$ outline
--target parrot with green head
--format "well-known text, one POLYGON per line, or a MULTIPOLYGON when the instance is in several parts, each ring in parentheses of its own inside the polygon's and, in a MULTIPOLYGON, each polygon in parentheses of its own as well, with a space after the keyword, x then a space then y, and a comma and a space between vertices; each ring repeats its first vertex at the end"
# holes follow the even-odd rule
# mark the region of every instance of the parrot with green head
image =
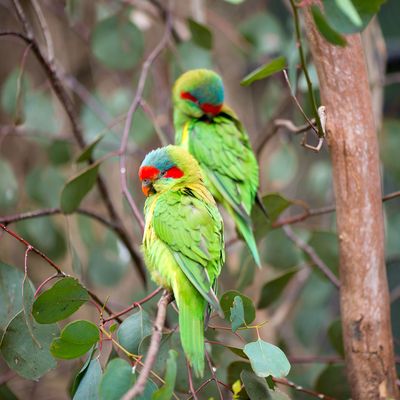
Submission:
POLYGON ((154 282, 173 292, 179 311, 179 324, 181 343, 187 358, 197 376, 202 377, 204 369, 204 319, 209 306, 222 313, 219 303, 215 293, 217 280, 225 257, 224 248, 223 223, 214 199, 204 184, 200 168, 195 158, 182 148, 170 145, 148 153, 141 165, 139 172, 143 192, 147 197, 145 204, 145 226, 142 246, 146 263, 154 282))
MULTIPOLYGON (((198 161, 203 172, 207 186, 217 201, 222 204, 234 220, 237 229, 245 241, 257 265, 261 265, 260 259, 252 227, 251 212, 254 203, 257 197, 257 191, 259 184, 259 172, 257 160, 252 150, 247 133, 233 110, 224 103, 224 87, 221 77, 213 71, 205 69, 189 70, 178 78, 173 88, 174 122, 176 132, 175 143, 187 149, 198 161)), ((261 208, 265 211, 260 203, 261 208)))

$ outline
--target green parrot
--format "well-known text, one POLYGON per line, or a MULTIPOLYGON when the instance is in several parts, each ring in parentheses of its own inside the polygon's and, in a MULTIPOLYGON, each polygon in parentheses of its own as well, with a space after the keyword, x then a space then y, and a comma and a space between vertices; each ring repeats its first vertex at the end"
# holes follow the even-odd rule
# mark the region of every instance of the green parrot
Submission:
POLYGON ((257 265, 261 266, 260 258, 253 232, 250 214, 257 195, 257 191, 259 184, 259 172, 257 160, 252 150, 247 133, 233 110, 224 103, 224 87, 221 77, 213 71, 205 69, 197 69, 186 72, 178 78, 173 88, 174 120, 176 134, 174 143, 187 149, 198 161, 203 172, 205 181, 207 186, 215 198, 228 212, 234 219, 237 229, 246 242, 257 265))
POLYGON ((144 209, 145 215, 145 226, 143 240, 143 249, 145 261, 153 279, 156 283, 173 292, 179 311, 179 321, 180 337, 185 354, 197 377, 203 376, 204 368, 204 322, 205 314, 210 306, 223 315, 215 293, 217 277, 219 276, 225 257, 224 249, 223 222, 213 197, 204 184, 200 168, 196 160, 185 150, 176 146, 171 145, 154 150, 147 154, 139 170, 143 193, 147 196, 144 209))

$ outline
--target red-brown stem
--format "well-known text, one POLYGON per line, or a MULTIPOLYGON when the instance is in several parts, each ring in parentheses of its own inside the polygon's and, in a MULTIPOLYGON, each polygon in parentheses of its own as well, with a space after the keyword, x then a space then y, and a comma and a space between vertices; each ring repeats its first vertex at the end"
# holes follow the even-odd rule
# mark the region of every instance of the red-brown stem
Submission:
MULTIPOLYGON (((15 232, 10 229, 4 225, 0 223, 0 228, 2 229, 17 240, 22 243, 26 246, 25 257, 25 262, 24 267, 27 272, 27 255, 31 250, 38 255, 43 259, 53 268, 54 268, 61 277, 67 277, 68 275, 62 271, 60 267, 57 265, 48 257, 42 252, 33 246, 15 232)), ((103 307, 106 312, 111 315, 113 314, 112 310, 102 302, 96 294, 90 290, 86 288, 87 292, 96 303, 102 307, 103 307)), ((118 317, 116 318, 119 323, 123 321, 118 317)))
POLYGON ((111 315, 103 321, 105 323, 109 321, 117 318, 129 312, 135 308, 139 307, 140 305, 145 303, 157 295, 162 289, 162 287, 158 287, 158 288, 148 295, 142 299, 138 301, 133 303, 128 307, 121 311, 115 314, 111 315))
POLYGON ((296 384, 286 379, 282 378, 274 378, 275 377, 272 378, 275 383, 281 384, 292 388, 296 390, 307 394, 311 396, 316 397, 319 399, 324 400, 337 400, 332 397, 323 394, 303 387, 296 384))

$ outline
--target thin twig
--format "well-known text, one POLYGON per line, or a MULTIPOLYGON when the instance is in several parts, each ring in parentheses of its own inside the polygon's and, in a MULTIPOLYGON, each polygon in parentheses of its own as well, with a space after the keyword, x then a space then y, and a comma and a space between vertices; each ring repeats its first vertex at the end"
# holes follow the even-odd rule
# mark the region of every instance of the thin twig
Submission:
POLYGON ((283 73, 284 77, 287 84, 288 85, 291 96, 293 99, 296 105, 303 116, 308 123, 309 127, 312 129, 318 134, 318 129, 316 129, 314 125, 305 112, 297 99, 291 86, 290 81, 288 77, 287 71, 284 68, 283 73))
POLYGON ((170 35, 172 24, 171 14, 169 13, 166 23, 166 27, 162 38, 155 48, 151 52, 143 64, 136 93, 134 99, 129 108, 121 140, 120 148, 119 152, 120 156, 120 174, 121 190, 129 205, 137 221, 144 231, 144 221, 142 215, 133 199, 132 195, 129 191, 127 181, 127 169, 126 156, 129 134, 132 124, 133 116, 141 101, 148 73, 152 64, 167 45, 170 35))
POLYGON ((40 7, 37 1, 38 0, 30 0, 40 25, 46 45, 47 51, 47 56, 49 63, 54 63, 54 48, 52 39, 46 20, 40 7))
POLYGON ((158 310, 155 322, 154 321, 153 331, 148 352, 147 353, 146 358, 144 362, 143 367, 137 380, 133 387, 123 396, 122 400, 131 400, 143 393, 152 367, 158 354, 159 349, 162 336, 162 332, 165 322, 168 304, 172 301, 173 297, 171 293, 165 291, 162 296, 158 304, 158 310))
POLYGON ((196 393, 196 391, 194 388, 193 381, 193 377, 192 370, 190 364, 188 360, 186 360, 186 364, 187 368, 189 385, 189 389, 191 396, 194 400, 198 400, 196 393))
POLYGON ((311 396, 316 397, 319 399, 324 400, 337 400, 334 398, 323 394, 303 387, 283 378, 274 378, 275 377, 272 378, 275 383, 281 384, 292 388, 297 391, 305 393, 311 396))
POLYGON ((283 229, 288 238, 293 241, 296 245, 308 255, 312 261, 321 271, 332 283, 336 288, 340 289, 340 283, 339 279, 335 276, 329 268, 324 262, 318 255, 312 247, 305 242, 298 236, 293 231, 290 226, 284 225, 283 229))
POLYGON ((117 318, 127 313, 145 303, 157 295, 162 289, 162 287, 158 287, 158 288, 148 295, 142 299, 136 302, 132 303, 132 305, 117 313, 109 316, 110 317, 103 319, 104 323, 117 318))
MULTIPOLYGON (((12 223, 24 220, 31 219, 53 215, 62 214, 61 208, 48 208, 46 209, 41 209, 23 213, 0 217, 0 223, 7 224, 5 225, 12 223)), ((112 230, 116 230, 117 226, 114 222, 107 219, 95 212, 87 209, 80 208, 75 211, 79 214, 85 215, 96 220, 112 230)))
MULTIPOLYGON (((278 228, 287 225, 295 224, 296 223, 301 222, 311 217, 327 214, 331 213, 336 211, 336 207, 333 205, 323 207, 314 209, 309 209, 305 208, 305 211, 301 213, 287 218, 283 218, 278 220, 272 224, 272 228, 278 228)), ((400 197, 400 191, 396 191, 382 197, 382 202, 384 202, 400 197)))
POLYGON ((344 363, 344 359, 342 357, 338 356, 289 356, 288 358, 291 363, 296 364, 310 364, 314 363, 329 364, 337 364, 344 363))
MULTIPOLYGON (((301 35, 299 18, 297 6, 295 5, 294 0, 289 0, 292 8, 295 28, 296 38, 298 50, 300 58, 301 67, 305 77, 307 84, 308 92, 314 116, 318 129, 316 133, 320 138, 324 136, 324 132, 318 112, 317 102, 316 101, 312 84, 308 71, 301 39, 301 35)), ((308 117, 307 120, 309 122, 308 117)))
POLYGON ((153 110, 147 102, 143 99, 140 99, 140 104, 143 110, 148 116, 152 121, 153 125, 153 126, 160 141, 162 145, 163 146, 164 146, 168 145, 169 141, 168 141, 167 137, 161 128, 157 120, 157 116, 155 114, 153 110))
MULTIPOLYGON (((32 50, 47 76, 51 86, 64 109, 71 123, 73 136, 81 149, 84 149, 86 145, 81 128, 79 124, 78 119, 75 114, 73 104, 62 83, 54 63, 50 63, 44 56, 40 48, 34 38, 28 22, 18 1, 19 0, 13 0, 17 10, 18 15, 25 28, 27 35, 17 32, 12 31, 0 32, 0 36, 13 36, 18 38, 31 45, 32 50)), ((127 248, 142 280, 146 285, 146 272, 140 254, 132 245, 131 240, 123 225, 122 221, 115 208, 102 175, 98 173, 97 184, 102 199, 112 220, 114 221, 117 227, 116 232, 127 248)), ((90 158, 88 163, 93 164, 94 160, 90 158)))
POLYGON ((207 351, 205 351, 205 354, 210 371, 213 379, 214 380, 219 394, 220 400, 223 400, 223 396, 221 390, 217 377, 209 355, 207 351))
MULTIPOLYGON (((25 245, 26 249, 25 258, 26 263, 27 252, 33 251, 35 253, 48 263, 51 267, 55 269, 60 276, 64 277, 68 277, 69 275, 62 271, 60 267, 56 264, 47 256, 41 251, 33 246, 15 232, 11 230, 6 226, 0 222, 0 228, 16 239, 20 242, 25 245)), ((102 301, 99 298, 95 293, 90 290, 86 288, 88 293, 96 303, 103 307, 106 312, 111 315, 113 314, 112 310, 102 301)), ((120 318, 117 317, 118 322, 122 322, 120 318)))

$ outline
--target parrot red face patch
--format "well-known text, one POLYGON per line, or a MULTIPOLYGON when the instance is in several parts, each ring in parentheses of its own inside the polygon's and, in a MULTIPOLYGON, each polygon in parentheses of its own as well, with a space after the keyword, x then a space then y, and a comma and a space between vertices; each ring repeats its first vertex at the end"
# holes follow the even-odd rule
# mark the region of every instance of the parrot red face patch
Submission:
POLYGON ((154 180, 154 179, 159 176, 160 170, 153 166, 144 166, 139 169, 139 177, 141 181, 146 180, 154 180))
POLYGON ((200 105, 201 109, 207 114, 216 115, 220 112, 222 108, 222 104, 216 105, 206 103, 200 105))
POLYGON ((176 179, 180 178, 184 175, 183 171, 178 168, 178 167, 175 166, 166 171, 164 177, 168 178, 172 178, 176 179))
POLYGON ((198 101, 195 96, 194 96, 189 92, 181 92, 181 94, 180 95, 182 99, 189 100, 195 103, 198 103, 198 101))

